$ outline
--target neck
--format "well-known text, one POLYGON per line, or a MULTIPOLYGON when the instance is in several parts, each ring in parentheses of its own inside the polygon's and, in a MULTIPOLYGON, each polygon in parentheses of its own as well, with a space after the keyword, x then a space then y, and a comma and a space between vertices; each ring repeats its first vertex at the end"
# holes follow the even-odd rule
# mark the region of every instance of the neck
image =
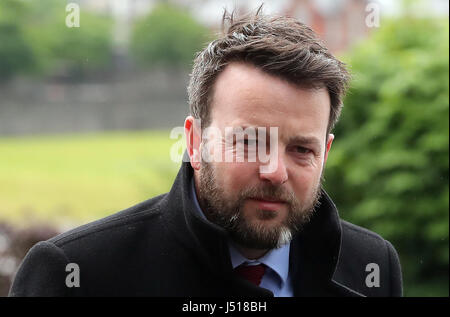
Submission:
POLYGON ((261 250, 263 249, 253 249, 244 247, 238 244, 234 243, 234 245, 239 252, 245 257, 248 259, 253 260, 258 259, 265 255, 269 250, 267 249, 261 250))

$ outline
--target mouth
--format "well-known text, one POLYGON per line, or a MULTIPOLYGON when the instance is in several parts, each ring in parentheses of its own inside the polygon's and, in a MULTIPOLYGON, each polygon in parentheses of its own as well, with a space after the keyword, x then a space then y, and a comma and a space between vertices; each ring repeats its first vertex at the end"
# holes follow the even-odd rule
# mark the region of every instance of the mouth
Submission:
POLYGON ((271 197, 269 197, 265 196, 267 197, 249 197, 249 199, 260 201, 266 202, 281 203, 286 203, 286 201, 271 197))
POLYGON ((279 211, 285 204, 286 206, 286 201, 281 200, 269 197, 258 198, 254 197, 250 197, 249 200, 257 205, 259 209, 273 211, 279 211))

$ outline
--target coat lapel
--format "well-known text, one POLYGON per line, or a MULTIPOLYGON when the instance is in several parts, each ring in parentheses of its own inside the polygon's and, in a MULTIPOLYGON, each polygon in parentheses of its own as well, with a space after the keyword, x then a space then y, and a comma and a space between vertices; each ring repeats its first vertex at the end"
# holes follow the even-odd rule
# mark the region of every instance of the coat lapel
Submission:
MULTIPOLYGON (((228 234, 224 229, 201 218, 196 211, 190 188, 190 183, 193 176, 193 170, 189 162, 189 158, 185 152, 182 165, 170 192, 164 197, 161 207, 165 221, 175 238, 197 258, 204 271, 226 284, 233 285, 232 288, 244 294, 268 296, 273 293, 247 283, 242 284, 233 277, 231 261, 228 249, 228 234)), ((338 261, 341 242, 341 228, 340 221, 336 207, 324 189, 321 190, 320 204, 311 220, 300 233, 295 236, 291 243, 290 254, 290 271, 293 281, 294 296, 356 296, 360 294, 332 280, 338 261)))

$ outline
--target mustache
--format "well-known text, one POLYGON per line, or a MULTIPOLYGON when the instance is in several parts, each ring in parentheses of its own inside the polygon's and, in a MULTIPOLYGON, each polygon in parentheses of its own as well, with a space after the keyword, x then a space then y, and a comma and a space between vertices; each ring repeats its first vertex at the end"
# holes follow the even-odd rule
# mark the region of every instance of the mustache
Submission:
POLYGON ((291 205, 295 204, 296 202, 295 194, 280 186, 266 185, 262 186, 257 186, 248 188, 241 192, 238 199, 243 200, 251 198, 256 199, 275 201, 281 201, 291 205))

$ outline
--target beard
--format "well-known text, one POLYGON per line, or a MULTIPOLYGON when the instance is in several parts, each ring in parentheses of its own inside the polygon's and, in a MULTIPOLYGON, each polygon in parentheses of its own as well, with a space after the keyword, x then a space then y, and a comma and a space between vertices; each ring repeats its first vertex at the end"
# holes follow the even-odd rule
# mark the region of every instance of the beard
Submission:
POLYGON ((294 193, 288 191, 283 187, 265 183, 258 186, 244 188, 234 196, 227 195, 228 191, 220 186, 212 163, 202 162, 199 178, 198 191, 199 203, 207 219, 213 223, 225 229, 233 241, 243 247, 262 250, 278 248, 291 241, 294 235, 300 231, 310 220, 319 204, 322 176, 312 195, 307 201, 301 202, 297 199, 294 193), (269 224, 265 221, 277 217, 277 213, 272 211, 258 209, 256 216, 260 221, 251 221, 244 214, 244 202, 250 198, 260 198, 264 197, 284 201, 288 208, 287 217, 279 224, 269 224))

